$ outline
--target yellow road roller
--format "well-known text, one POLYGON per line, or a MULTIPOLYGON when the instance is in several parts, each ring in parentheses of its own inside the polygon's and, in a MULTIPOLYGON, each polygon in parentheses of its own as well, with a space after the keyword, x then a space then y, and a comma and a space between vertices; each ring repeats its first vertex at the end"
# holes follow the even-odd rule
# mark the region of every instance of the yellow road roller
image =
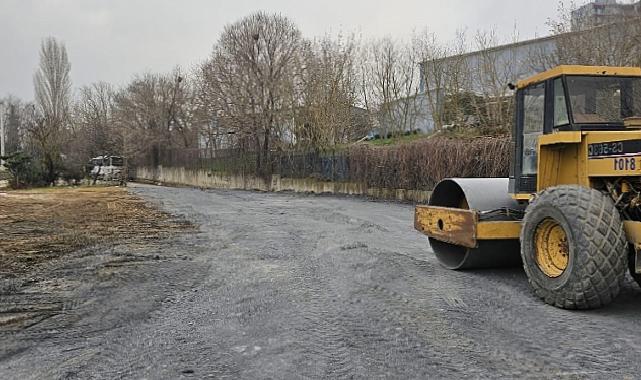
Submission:
POLYGON ((628 271, 641 285, 641 67, 559 66, 510 86, 515 92, 515 120, 512 131, 510 178, 444 179, 434 189, 428 205, 418 205, 415 210, 415 228, 428 236, 430 244, 437 258, 446 268, 457 270, 523 265, 533 292, 548 304, 567 309, 591 309, 607 305, 617 296, 628 271))

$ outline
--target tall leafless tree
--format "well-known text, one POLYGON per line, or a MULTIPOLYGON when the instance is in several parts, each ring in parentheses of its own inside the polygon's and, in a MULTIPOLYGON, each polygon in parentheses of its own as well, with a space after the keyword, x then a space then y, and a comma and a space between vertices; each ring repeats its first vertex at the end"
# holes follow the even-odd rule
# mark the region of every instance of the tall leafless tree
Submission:
POLYGON ((24 139, 26 131, 25 126, 26 128, 27 117, 26 113, 31 107, 31 105, 25 103, 19 99, 13 96, 8 96, 0 100, 0 104, 4 105, 4 109, 0 108, 0 112, 6 111, 4 117, 5 141, 5 152, 7 156, 24 149, 25 142, 24 139))
POLYGON ((51 183, 56 179, 60 166, 61 143, 68 123, 71 91, 70 71, 71 67, 64 44, 53 38, 46 38, 41 45, 39 66, 34 76, 35 100, 36 110, 40 117, 29 128, 30 135, 39 146, 42 159, 43 168, 46 173, 46 181, 51 183))
POLYGON ((444 124, 444 119, 442 103, 447 92, 447 86, 449 77, 448 73, 449 65, 445 58, 451 54, 447 45, 443 44, 439 41, 434 33, 425 30, 413 36, 412 45, 420 61, 419 66, 421 71, 422 91, 426 101, 425 105, 432 117, 434 127, 437 131, 441 130, 444 124))
POLYGON ((215 103, 216 112, 227 129, 239 135, 239 140, 248 142, 255 153, 258 172, 267 173, 270 162, 270 151, 281 141, 284 134, 284 128, 292 117, 291 101, 294 84, 296 57, 301 41, 301 33, 291 20, 281 15, 258 12, 226 26, 210 58, 202 67, 208 86, 211 98, 209 103, 215 103))
POLYGON ((315 148, 324 148, 333 146, 339 143, 345 143, 357 137, 362 137, 367 133, 361 109, 356 107, 357 99, 356 42, 353 36, 345 37, 340 35, 335 39, 329 36, 306 42, 301 48, 298 81, 298 94, 292 107, 296 109, 295 132, 297 144, 315 148))
POLYGON ((414 36, 413 45, 421 62, 424 92, 426 102, 433 119, 435 129, 439 131, 446 125, 464 124, 469 116, 468 104, 472 78, 472 72, 466 55, 469 51, 468 46, 468 40, 465 31, 458 31, 455 40, 447 43, 440 42, 433 33, 425 32, 414 36))
POLYGON ((118 136, 115 132, 113 116, 115 104, 114 105, 115 89, 109 84, 104 82, 100 82, 91 85, 82 87, 79 91, 79 97, 76 103, 74 111, 74 132, 78 136, 79 142, 77 149, 80 150, 86 159, 99 155, 110 153, 111 154, 119 154, 118 136))
POLYGON ((541 71, 562 64, 600 65, 619 66, 641 66, 641 14, 622 15, 609 19, 605 24, 595 24, 594 19, 577 17, 572 15, 572 11, 575 7, 574 3, 567 4, 561 0, 558 7, 556 18, 549 19, 547 23, 554 38, 554 49, 536 49, 531 52, 529 59, 534 70, 541 71))
POLYGON ((415 100, 420 91, 419 82, 420 72, 418 55, 409 43, 397 41, 389 37, 371 41, 364 52, 363 63, 363 85, 364 95, 368 108, 376 113, 380 128, 384 134, 398 134, 413 128, 420 109, 420 104, 415 100))
POLYGON ((197 136, 193 122, 193 111, 192 90, 188 80, 180 70, 176 69, 171 74, 146 74, 136 77, 124 88, 117 92, 114 96, 113 132, 120 146, 121 153, 129 157, 134 161, 150 155, 157 164, 161 150, 176 148, 193 148, 197 146, 197 136))
MULTIPOLYGON (((477 32, 474 39, 474 49, 478 51, 477 58, 470 72, 470 81, 474 94, 472 105, 476 114, 476 119, 483 123, 484 128, 493 129, 500 133, 509 133, 513 118, 513 97, 507 85, 517 78, 517 52, 513 49, 495 49, 501 44, 495 30, 477 32)), ((517 38, 515 34, 511 42, 516 42, 517 38)))

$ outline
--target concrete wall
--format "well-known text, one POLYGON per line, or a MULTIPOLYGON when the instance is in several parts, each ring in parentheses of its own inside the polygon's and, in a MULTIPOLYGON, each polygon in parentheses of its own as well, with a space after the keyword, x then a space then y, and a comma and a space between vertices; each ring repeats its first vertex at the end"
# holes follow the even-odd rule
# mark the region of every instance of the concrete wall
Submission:
POLYGON ((140 167, 135 169, 133 176, 136 180, 176 186, 189 186, 203 188, 254 190, 279 192, 284 191, 323 194, 338 194, 367 196, 378 199, 425 203, 429 200, 430 192, 419 190, 368 188, 365 184, 348 182, 334 182, 322 181, 308 178, 304 179, 282 178, 278 175, 273 175, 270 182, 253 176, 231 176, 204 170, 195 170, 178 167, 164 167, 160 166, 156 168, 140 167))

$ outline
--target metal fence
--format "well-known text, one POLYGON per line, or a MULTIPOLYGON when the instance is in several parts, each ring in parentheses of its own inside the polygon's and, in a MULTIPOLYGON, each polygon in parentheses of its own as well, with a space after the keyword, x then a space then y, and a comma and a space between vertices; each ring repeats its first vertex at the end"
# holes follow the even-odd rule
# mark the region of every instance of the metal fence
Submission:
MULTIPOLYGON (((154 167, 158 166, 173 167, 183 167, 187 169, 199 169, 235 175, 258 175, 257 154, 252 152, 245 152, 238 149, 219 150, 214 152, 205 149, 183 148, 171 148, 169 149, 155 149, 142 159, 138 161, 136 165, 154 167)), ((271 152, 269 161, 261 173, 264 175, 279 174, 283 177, 292 178, 314 178, 329 181, 350 181, 348 151, 327 150, 325 151, 303 151, 271 152)))
POLYGON ((350 175, 348 153, 344 151, 339 152, 333 150, 321 152, 297 152, 286 154, 279 154, 274 161, 273 168, 273 172, 281 175, 281 177, 298 178, 305 178, 310 177, 323 180, 334 181, 346 181, 351 179, 350 175))
POLYGON ((312 178, 325 181, 346 181, 362 183, 370 187, 397 189, 431 190, 436 183, 446 177, 508 177, 510 142, 508 137, 459 139, 438 137, 426 139, 418 142, 382 148, 372 147, 368 145, 357 145, 344 149, 317 151, 281 151, 271 152, 269 162, 261 168, 259 173, 256 154, 238 149, 220 150, 213 152, 201 149, 154 149, 142 160, 138 160, 138 165, 155 167, 159 165, 167 167, 183 167, 187 169, 199 169, 232 175, 248 175, 268 177, 272 174, 279 174, 285 178, 312 178))

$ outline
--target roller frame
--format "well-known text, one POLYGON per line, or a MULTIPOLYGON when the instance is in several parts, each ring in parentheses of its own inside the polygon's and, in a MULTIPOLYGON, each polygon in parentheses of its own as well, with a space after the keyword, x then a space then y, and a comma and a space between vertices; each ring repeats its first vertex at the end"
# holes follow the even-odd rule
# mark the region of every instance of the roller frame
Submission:
POLYGON ((520 222, 500 215, 482 220, 482 212, 501 209, 508 209, 522 211, 524 206, 511 198, 508 192, 509 179, 505 178, 459 179, 443 180, 435 187, 428 206, 417 206, 415 213, 415 228, 428 236, 430 244, 441 264, 450 269, 468 269, 513 266, 520 264, 519 244, 520 222))
POLYGON ((519 239, 521 225, 521 221, 480 221, 480 213, 475 210, 471 210, 452 208, 433 206, 417 206, 415 214, 415 228, 427 235, 441 241, 470 248, 478 248, 478 240, 504 240, 519 239))

